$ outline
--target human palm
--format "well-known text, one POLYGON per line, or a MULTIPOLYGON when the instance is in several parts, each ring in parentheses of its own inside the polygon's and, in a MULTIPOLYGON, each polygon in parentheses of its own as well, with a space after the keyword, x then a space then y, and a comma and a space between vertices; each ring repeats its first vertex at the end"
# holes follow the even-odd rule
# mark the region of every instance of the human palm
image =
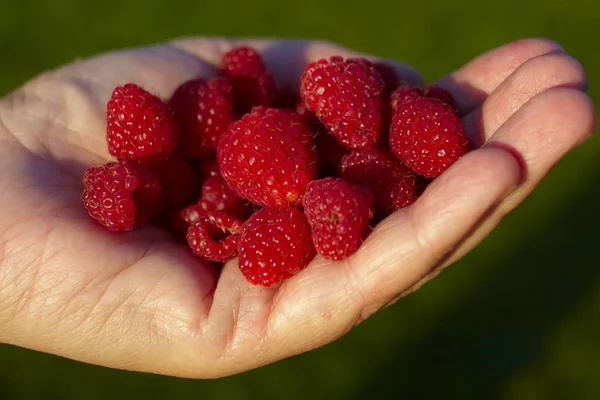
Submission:
MULTIPOLYGON (((133 232, 113 234, 91 221, 81 203, 81 176, 86 167, 111 160, 105 141, 104 107, 113 87, 131 80, 166 98, 187 78, 212 75, 221 55, 237 43, 228 40, 186 39, 159 46, 107 54, 41 75, 0 101, 0 341, 106 366, 190 377, 209 377, 229 375, 315 348, 338 338, 379 309, 412 290, 472 249, 498 224, 502 217, 524 199, 560 158, 589 135, 594 129, 594 110, 585 92, 587 83, 582 67, 556 44, 548 40, 534 39, 511 43, 480 56, 438 82, 453 93, 472 143, 480 148, 466 155, 432 184, 415 204, 398 211, 379 224, 354 256, 336 263, 317 257, 303 272, 274 288, 264 288, 247 284, 233 260, 219 272, 167 237, 165 232, 150 226, 133 232)), ((307 61, 338 54, 349 56, 355 54, 323 42, 245 41, 261 50, 279 85, 294 87, 307 61)), ((405 66, 396 66, 405 80, 417 82, 420 75, 405 66)))

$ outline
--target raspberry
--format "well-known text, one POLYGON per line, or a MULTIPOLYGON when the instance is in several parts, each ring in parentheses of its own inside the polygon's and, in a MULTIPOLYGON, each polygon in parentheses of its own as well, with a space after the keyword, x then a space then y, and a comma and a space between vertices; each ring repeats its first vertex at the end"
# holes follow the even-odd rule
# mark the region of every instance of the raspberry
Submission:
POLYGON ((163 190, 163 207, 167 210, 174 210, 185 206, 191 203, 198 197, 199 187, 199 179, 193 166, 185 160, 178 154, 174 152, 168 160, 152 168, 153 171, 161 183, 163 190))
POLYGON ((248 202, 238 196, 226 183, 222 176, 211 176, 202 184, 202 194, 198 202, 199 207, 206 212, 213 211, 221 211, 235 216, 239 218, 246 219, 249 213, 248 202))
POLYGON ((314 245, 319 253, 328 259, 339 260, 346 258, 356 252, 362 242, 363 237, 368 230, 373 214, 374 199, 370 191, 363 187, 351 184, 340 178, 326 178, 309 183, 303 202, 304 210, 311 228, 314 245))
POLYGON ((467 152, 467 145, 461 120, 455 114, 450 106, 438 100, 420 97, 413 100, 400 104, 395 112, 389 134, 390 148, 407 166, 417 173, 426 177, 433 178, 439 176, 457 160, 467 152))
POLYGON ((296 274, 301 270, 311 261, 315 254, 315 250, 311 238, 310 227, 305 215, 298 209, 292 207, 282 210, 266 207, 257 212, 245 222, 241 230, 238 244, 239 256, 239 267, 242 273, 249 282, 269 287, 296 274))
POLYGON ((307 183, 315 178, 317 167, 317 156, 310 131, 302 118, 292 111, 258 107, 238 121, 232 124, 222 137, 219 144, 217 157, 222 174, 229 186, 242 196, 256 204, 283 208, 292 205, 300 205, 307 183))
POLYGON ((371 190, 375 198, 375 208, 378 218, 384 218, 396 210, 411 204, 417 199, 417 177, 390 152, 386 149, 372 148, 370 149, 356 150, 342 159, 341 166, 341 173, 343 178, 352 183, 364 185, 371 190))
POLYGON ((342 145, 352 148, 364 148, 374 146, 379 140, 383 127, 382 112, 384 85, 383 80, 370 63, 359 60, 345 60, 339 57, 332 57, 329 61, 324 59, 309 64, 301 79, 301 95, 308 109, 318 117, 342 145))
POLYGON ((232 121, 233 103, 232 87, 228 80, 222 76, 208 80, 198 79, 185 82, 174 93, 169 103, 173 111, 180 130, 180 149, 185 156, 191 158, 201 158, 215 152, 221 135, 227 128, 232 121))
POLYGON ((392 117, 399 104, 401 104, 407 100, 412 100, 418 97, 436 98, 454 108, 454 103, 452 95, 446 90, 436 85, 422 86, 410 86, 406 85, 398 87, 390 96, 389 104, 392 110, 390 114, 392 117))
POLYGON ((228 52, 223 56, 221 73, 229 79, 233 87, 235 106, 235 110, 242 114, 249 112, 254 106, 265 106, 269 107, 273 105, 275 101, 277 93, 272 75, 265 66, 258 52, 252 48, 246 47, 238 47, 228 52))
POLYGON ((187 234, 187 240, 189 245, 195 254, 209 261, 225 262, 233 258, 237 255, 238 233, 242 226, 242 221, 233 216, 220 212, 209 212, 206 218, 201 219, 198 223, 190 228, 187 234))
POLYGON ((178 133, 171 109, 162 100, 134 84, 130 83, 115 89, 107 105, 107 137, 110 154, 121 160, 131 160, 143 163, 155 164, 165 160, 174 150, 178 142, 178 133))
POLYGON ((158 205, 162 190, 160 182, 152 172, 144 166, 128 161, 119 161, 96 167, 92 167, 86 170, 83 177, 83 187, 82 200, 91 217, 97 220, 110 231, 127 231, 143 225, 152 217, 158 205))

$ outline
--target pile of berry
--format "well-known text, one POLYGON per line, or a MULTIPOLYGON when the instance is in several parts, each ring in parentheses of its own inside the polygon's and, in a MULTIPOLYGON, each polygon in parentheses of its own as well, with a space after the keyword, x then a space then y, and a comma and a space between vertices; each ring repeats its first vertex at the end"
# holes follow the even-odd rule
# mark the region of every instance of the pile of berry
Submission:
POLYGON ((304 72, 296 99, 278 95, 272 76, 255 50, 243 46, 227 52, 217 77, 184 82, 166 103, 133 83, 115 88, 107 106, 107 139, 110 152, 118 161, 90 168, 84 174, 82 200, 90 215, 111 231, 127 231, 151 222, 163 227, 188 244, 196 255, 210 261, 223 263, 239 255, 239 269, 250 283, 270 286, 296 274, 310 262, 316 253, 333 260, 341 260, 355 253, 373 225, 393 212, 414 202, 428 182, 442 173, 468 150, 460 118, 456 116, 452 96, 442 88, 434 86, 410 86, 399 81, 395 71, 387 65, 366 60, 335 57, 311 63, 304 72))

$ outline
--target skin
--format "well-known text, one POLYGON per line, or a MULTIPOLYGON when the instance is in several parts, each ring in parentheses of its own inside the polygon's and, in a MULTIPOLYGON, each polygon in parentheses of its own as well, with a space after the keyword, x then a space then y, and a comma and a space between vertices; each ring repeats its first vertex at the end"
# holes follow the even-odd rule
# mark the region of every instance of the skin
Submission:
MULTIPOLYGON (((120 235, 107 232, 88 217, 80 202, 81 176, 86 167, 111 160, 105 141, 105 104, 115 86, 132 80, 165 98, 183 81, 198 76, 210 77, 224 52, 241 42, 193 37, 157 46, 106 54, 43 74, 0 101, 0 342, 7 343, 110 367, 197 378, 206 378, 230 375, 316 348, 339 338, 375 312, 415 289, 477 246, 512 208, 522 202, 558 161, 593 132, 595 122, 594 107, 585 93, 587 83, 583 68, 556 43, 542 39, 529 39, 511 43, 479 56, 438 82, 454 94, 468 133, 476 147, 435 181, 416 203, 391 215, 377 227, 354 256, 336 264, 317 257, 306 270, 277 287, 267 289, 247 284, 233 260, 219 273, 167 238, 166 234, 153 226, 120 235)), ((280 87, 296 85, 306 62, 337 54, 354 57, 358 54, 325 42, 244 41, 261 50, 280 87)), ((419 82, 419 74, 406 66, 395 65, 405 80, 419 82)))

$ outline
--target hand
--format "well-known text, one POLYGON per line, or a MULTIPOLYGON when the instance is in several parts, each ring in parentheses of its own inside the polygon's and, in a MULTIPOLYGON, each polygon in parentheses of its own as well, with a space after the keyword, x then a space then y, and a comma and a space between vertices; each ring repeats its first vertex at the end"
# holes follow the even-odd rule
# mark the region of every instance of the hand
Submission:
MULTIPOLYGON (((197 378, 229 375, 309 350, 337 339, 376 311, 419 286, 472 249, 499 223, 502 217, 522 201, 561 158, 594 131, 594 108, 585 93, 587 80, 580 65, 552 41, 537 39, 514 42, 482 55, 438 82, 453 93, 471 139, 480 148, 466 155, 434 182, 416 203, 390 216, 371 234, 356 255, 336 264, 317 257, 305 271, 277 287, 268 289, 247 284, 233 260, 219 273, 167 238, 166 232, 150 227, 121 235, 107 232, 88 217, 80 201, 81 175, 86 167, 111 160, 105 141, 104 106, 114 87, 131 80, 166 98, 182 80, 213 74, 222 54, 236 43, 224 40, 186 39, 160 46, 108 54, 43 74, 0 101, 0 341, 105 366, 197 378)), ((307 61, 336 54, 356 55, 329 43, 251 41, 263 53, 279 85, 295 85, 307 61)), ((396 66, 405 80, 417 82, 420 75, 407 67, 396 66)))

